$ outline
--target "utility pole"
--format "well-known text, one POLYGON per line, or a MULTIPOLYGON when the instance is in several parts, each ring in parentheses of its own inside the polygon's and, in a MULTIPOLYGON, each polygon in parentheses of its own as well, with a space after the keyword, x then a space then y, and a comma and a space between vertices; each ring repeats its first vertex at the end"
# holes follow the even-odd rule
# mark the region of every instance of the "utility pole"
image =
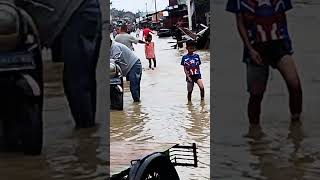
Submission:
POLYGON ((154 0, 155 2, 155 8, 156 18, 156 22, 158 22, 158 16, 157 11, 156 0, 154 0))
POLYGON ((187 0, 188 14, 188 19, 189 29, 192 30, 192 21, 191 6, 191 0, 187 0))
POLYGON ((147 7, 147 1, 146 4, 146 16, 148 14, 147 7))

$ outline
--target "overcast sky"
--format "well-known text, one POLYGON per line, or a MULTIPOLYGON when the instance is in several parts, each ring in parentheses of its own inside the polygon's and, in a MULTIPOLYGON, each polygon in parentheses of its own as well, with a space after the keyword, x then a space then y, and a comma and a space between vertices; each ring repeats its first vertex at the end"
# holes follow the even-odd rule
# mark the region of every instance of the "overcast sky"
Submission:
POLYGON ((147 4, 147 8, 148 12, 154 11, 155 9, 155 1, 156 1, 157 5, 157 11, 162 10, 169 5, 169 0, 114 0, 110 0, 112 3, 111 8, 115 8, 119 10, 125 9, 123 10, 128 11, 130 11, 135 13, 139 11, 138 10, 145 12, 146 10, 146 2, 147 4))

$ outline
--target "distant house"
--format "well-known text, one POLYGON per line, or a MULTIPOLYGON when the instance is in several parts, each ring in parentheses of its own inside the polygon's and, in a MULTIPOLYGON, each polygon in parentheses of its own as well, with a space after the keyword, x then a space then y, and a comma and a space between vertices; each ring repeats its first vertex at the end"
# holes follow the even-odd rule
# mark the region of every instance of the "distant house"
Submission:
POLYGON ((159 20, 163 18, 163 14, 164 10, 163 11, 159 11, 156 13, 148 14, 147 17, 151 17, 151 22, 154 23, 158 23, 161 21, 159 20))
POLYGON ((189 26, 188 17, 188 4, 186 3, 190 2, 190 12, 192 20, 191 19, 192 25, 192 29, 194 30, 198 30, 199 24, 202 24, 209 25, 210 21, 210 0, 204 0, 200 1, 196 0, 168 0, 169 2, 169 6, 165 9, 167 10, 169 15, 163 18, 163 25, 167 28, 172 28, 178 21, 182 21, 182 25, 183 27, 187 27, 189 26))
POLYGON ((188 11, 187 6, 185 3, 185 1, 173 0, 169 0, 169 6, 165 9, 168 13, 168 16, 164 17, 163 18, 163 26, 166 28, 171 28, 175 25, 176 25, 178 21, 181 21, 182 23, 181 25, 184 27, 188 27, 188 21, 187 17, 188 11))

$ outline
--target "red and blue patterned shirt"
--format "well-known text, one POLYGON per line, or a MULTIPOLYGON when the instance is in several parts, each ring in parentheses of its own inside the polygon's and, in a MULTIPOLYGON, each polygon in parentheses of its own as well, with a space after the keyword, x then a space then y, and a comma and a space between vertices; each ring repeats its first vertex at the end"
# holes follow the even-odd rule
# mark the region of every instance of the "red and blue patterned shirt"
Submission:
POLYGON ((264 42, 274 40, 286 39, 290 39, 287 27, 287 24, 285 12, 292 9, 292 4, 290 0, 228 0, 227 6, 226 10, 230 12, 238 14, 238 13, 242 13, 244 20, 245 27, 247 28, 248 33, 251 43, 260 42, 264 42))
POLYGON ((191 76, 196 75, 201 75, 200 69, 201 59, 200 61, 200 56, 197 54, 193 54, 191 55, 187 54, 182 57, 181 65, 185 67, 188 71, 191 76))

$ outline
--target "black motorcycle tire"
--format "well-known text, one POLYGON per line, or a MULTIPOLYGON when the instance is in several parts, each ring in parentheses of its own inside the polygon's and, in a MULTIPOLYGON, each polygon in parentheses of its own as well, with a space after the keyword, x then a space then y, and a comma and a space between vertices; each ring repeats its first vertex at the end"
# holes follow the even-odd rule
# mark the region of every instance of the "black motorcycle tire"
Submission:
POLYGON ((24 127, 23 134, 24 135, 22 141, 23 146, 23 150, 26 155, 37 155, 41 154, 43 143, 43 128, 42 111, 40 107, 42 105, 35 103, 33 104, 26 104, 24 108, 25 117, 23 120, 24 127))
POLYGON ((119 110, 123 110, 123 103, 124 105, 123 100, 123 93, 124 92, 120 93, 121 92, 117 93, 117 97, 119 101, 118 100, 119 104, 119 110))
POLYGON ((123 92, 118 92, 116 89, 115 91, 112 96, 113 96, 111 102, 111 109, 118 110, 123 110, 123 92))
POLYGON ((111 101, 110 105, 110 109, 113 110, 119 110, 119 111, 123 110, 123 106, 124 102, 123 101, 124 97, 123 93, 124 95, 123 88, 123 79, 121 79, 121 85, 120 85, 122 89, 122 91, 117 88, 117 85, 110 85, 110 101, 111 101))
POLYGON ((178 180, 180 179, 176 170, 173 165, 167 157, 163 156, 160 156, 156 157, 149 162, 143 162, 145 163, 149 163, 145 165, 141 165, 145 167, 143 168, 139 168, 139 169, 135 178, 135 180, 178 180))

